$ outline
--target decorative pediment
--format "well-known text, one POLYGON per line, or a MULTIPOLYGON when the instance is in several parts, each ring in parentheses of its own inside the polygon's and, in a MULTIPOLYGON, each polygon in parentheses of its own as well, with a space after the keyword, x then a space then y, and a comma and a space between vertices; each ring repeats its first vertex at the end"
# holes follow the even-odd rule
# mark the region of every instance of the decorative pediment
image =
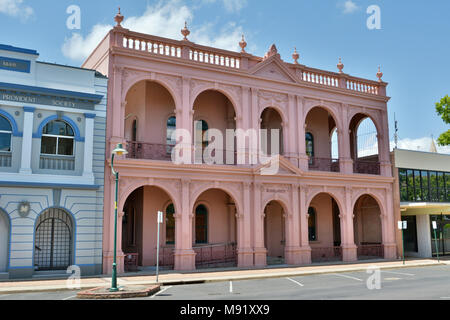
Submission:
POLYGON ((274 176, 283 175, 295 175, 297 176, 302 174, 302 171, 283 156, 278 156, 273 160, 278 167, 278 171, 274 174, 270 171, 271 163, 268 163, 262 164, 258 166, 254 169, 255 174, 268 175, 276 175, 274 176))
POLYGON ((280 57, 276 54, 269 57, 258 64, 248 71, 250 72, 248 73, 258 76, 271 79, 288 82, 295 83, 299 83, 299 79, 295 75, 295 74, 288 69, 284 64, 280 57))

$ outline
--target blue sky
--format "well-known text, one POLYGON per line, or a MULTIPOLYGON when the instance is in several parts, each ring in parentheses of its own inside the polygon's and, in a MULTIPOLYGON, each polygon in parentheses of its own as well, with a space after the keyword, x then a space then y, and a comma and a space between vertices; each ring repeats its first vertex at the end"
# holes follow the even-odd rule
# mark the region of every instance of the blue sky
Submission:
MULTIPOLYGON (((113 19, 119 4, 126 19, 125 26, 134 30, 177 39, 181 39, 180 30, 187 19, 191 33, 190 41, 237 51, 241 33, 245 34, 248 44, 247 51, 256 55, 264 55, 271 44, 275 43, 283 59, 290 62, 294 46, 301 55, 300 63, 313 67, 335 71, 338 58, 342 57, 345 66, 344 72, 357 76, 376 80, 377 66, 381 65, 384 75, 383 80, 389 82, 388 93, 392 98, 388 105, 389 111, 391 140, 393 136, 394 111, 399 122, 400 147, 428 151, 431 135, 437 136, 450 128, 436 115, 434 104, 450 92, 450 42, 448 36, 450 32, 450 0, 418 1, 396 0, 218 0, 167 0, 163 1, 145 0, 38 0, 0 0, 0 13, 1 43, 38 50, 40 54, 40 60, 78 66, 82 63, 84 57, 114 23, 113 19), (81 30, 70 30, 66 27, 67 7, 75 4, 81 8, 81 30), (365 24, 369 16, 365 10, 371 5, 378 5, 381 10, 381 30, 369 30, 365 24)), ((440 152, 450 153, 448 148, 439 148, 440 152)))

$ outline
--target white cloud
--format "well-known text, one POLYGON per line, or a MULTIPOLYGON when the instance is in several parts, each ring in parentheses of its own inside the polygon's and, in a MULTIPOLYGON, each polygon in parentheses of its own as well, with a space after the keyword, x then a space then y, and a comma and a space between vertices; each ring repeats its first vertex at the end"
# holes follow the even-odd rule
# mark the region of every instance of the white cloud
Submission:
POLYGON ((353 13, 359 9, 359 8, 352 0, 348 0, 343 3, 342 5, 343 9, 343 13, 345 14, 349 14, 353 13))
MULTIPOLYGON (((225 8, 228 12, 238 12, 246 6, 247 6, 247 4, 248 0, 220 0, 223 4, 225 8)), ((217 2, 217 0, 202 0, 202 2, 208 4, 217 2)))
MULTIPOLYGON (((431 144, 432 140, 431 137, 424 137, 422 138, 414 139, 410 139, 408 138, 399 140, 398 145, 398 149, 400 149, 420 151, 430 152, 431 144)), ((450 154, 450 146, 439 146, 435 140, 435 143, 438 153, 446 154, 450 154)), ((394 148, 395 144, 392 140, 390 143, 391 150, 394 148)))
POLYGON ((17 17, 24 21, 26 20, 34 14, 34 11, 32 7, 23 4, 24 0, 0 0, 0 13, 2 13, 13 17, 17 17))
MULTIPOLYGON (((148 7, 142 16, 126 18, 122 24, 124 27, 137 32, 155 35, 168 38, 177 39, 183 38, 180 31, 184 26, 184 22, 188 20, 189 28, 192 32, 188 40, 204 45, 216 47, 231 50, 239 50, 238 44, 240 40, 242 32, 242 27, 238 26, 234 23, 230 22, 217 30, 215 23, 210 22, 199 25, 191 25, 194 15, 193 11, 179 0, 169 0, 171 1, 161 2, 153 6, 148 7)), ((71 38, 66 39, 62 47, 62 51, 65 56, 73 60, 82 60, 88 57, 88 56, 113 26, 99 24, 94 26, 90 33, 84 37, 78 33, 74 33, 71 38)))

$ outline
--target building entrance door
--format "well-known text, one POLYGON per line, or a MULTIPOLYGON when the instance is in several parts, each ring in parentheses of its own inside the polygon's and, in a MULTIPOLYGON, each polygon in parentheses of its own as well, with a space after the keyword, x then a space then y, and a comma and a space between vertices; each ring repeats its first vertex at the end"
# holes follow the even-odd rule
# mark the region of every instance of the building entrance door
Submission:
POLYGON ((431 215, 430 218, 430 222, 432 225, 432 221, 437 221, 436 239, 435 234, 431 224, 432 251, 434 257, 436 255, 436 242, 439 251, 439 255, 450 255, 450 215, 431 215))

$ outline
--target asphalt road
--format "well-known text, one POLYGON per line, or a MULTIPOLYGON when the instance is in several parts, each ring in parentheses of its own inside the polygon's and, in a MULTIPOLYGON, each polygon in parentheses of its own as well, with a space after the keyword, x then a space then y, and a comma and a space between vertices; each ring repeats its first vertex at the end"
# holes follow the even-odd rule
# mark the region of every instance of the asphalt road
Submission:
MULTIPOLYGON (((367 284, 369 277, 375 279, 374 275, 366 272, 355 272, 265 279, 225 282, 218 282, 177 286, 162 287, 160 292, 154 296, 135 300, 190 300, 194 301, 209 300, 420 300, 424 299, 439 300, 450 300, 450 265, 443 266, 433 266, 384 270, 379 273, 380 289, 376 289, 377 282, 370 281, 372 290, 369 289, 367 284)), ((75 291, 63 291, 61 292, 29 293, 23 294, 0 295, 0 300, 77 300, 75 291)))

